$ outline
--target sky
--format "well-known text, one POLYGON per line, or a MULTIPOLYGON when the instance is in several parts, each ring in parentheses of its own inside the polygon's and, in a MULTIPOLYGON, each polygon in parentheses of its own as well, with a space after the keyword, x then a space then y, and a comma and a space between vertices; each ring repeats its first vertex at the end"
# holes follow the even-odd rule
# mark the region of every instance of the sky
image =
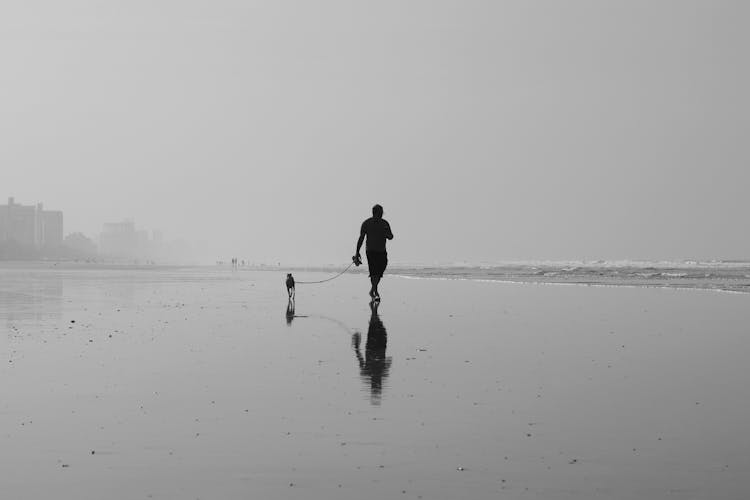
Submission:
POLYGON ((530 1, 475 0, 163 1, 3 0, 0 11, 0 198, 65 211, 65 233, 80 231, 95 239, 104 223, 132 219, 140 229, 162 229, 167 239, 184 239, 203 262, 232 258, 283 264, 346 264, 353 253, 360 225, 376 202, 382 204, 395 236, 388 246, 392 263, 498 262, 515 260, 708 259, 749 259, 750 169, 750 2, 714 0, 530 1))

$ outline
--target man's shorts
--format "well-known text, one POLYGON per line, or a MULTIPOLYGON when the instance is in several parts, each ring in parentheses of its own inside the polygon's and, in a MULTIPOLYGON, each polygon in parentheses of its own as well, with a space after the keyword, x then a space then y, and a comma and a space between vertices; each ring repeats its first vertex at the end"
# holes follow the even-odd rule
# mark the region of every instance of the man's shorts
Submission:
POLYGON ((384 272, 387 266, 387 252, 376 252, 366 251, 367 263, 368 261, 369 274, 371 278, 382 278, 384 272))

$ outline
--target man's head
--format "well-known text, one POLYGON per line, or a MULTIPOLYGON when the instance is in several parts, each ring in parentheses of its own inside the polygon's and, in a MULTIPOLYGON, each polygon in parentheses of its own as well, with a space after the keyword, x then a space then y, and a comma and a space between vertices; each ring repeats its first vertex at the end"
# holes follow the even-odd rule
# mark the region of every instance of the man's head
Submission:
POLYGON ((374 217, 377 218, 382 218, 383 214, 383 208, 381 205, 377 204, 372 207, 372 212, 374 217))

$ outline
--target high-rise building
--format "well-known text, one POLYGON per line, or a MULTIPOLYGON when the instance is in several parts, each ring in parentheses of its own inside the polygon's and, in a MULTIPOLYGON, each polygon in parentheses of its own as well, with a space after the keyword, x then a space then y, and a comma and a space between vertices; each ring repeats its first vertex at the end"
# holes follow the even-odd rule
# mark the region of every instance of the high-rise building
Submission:
POLYGON ((100 236, 100 253, 109 256, 131 258, 135 256, 138 245, 134 221, 125 221, 121 222, 104 224, 102 232, 100 236))
POLYGON ((59 211, 45 211, 42 204, 32 205, 22 205, 15 203, 14 197, 9 197, 7 205, 0 205, 0 243, 14 242, 22 246, 37 249, 58 247, 62 245, 63 237, 63 213, 59 211))
POLYGON ((43 245, 47 247, 58 247, 62 245, 63 241, 63 215, 62 211, 42 211, 43 233, 43 245))
POLYGON ((140 261, 152 261, 162 258, 163 252, 163 237, 160 231, 153 231, 153 239, 149 237, 149 231, 137 229, 133 221, 127 220, 122 222, 104 224, 99 241, 99 251, 102 256, 110 258, 140 261))

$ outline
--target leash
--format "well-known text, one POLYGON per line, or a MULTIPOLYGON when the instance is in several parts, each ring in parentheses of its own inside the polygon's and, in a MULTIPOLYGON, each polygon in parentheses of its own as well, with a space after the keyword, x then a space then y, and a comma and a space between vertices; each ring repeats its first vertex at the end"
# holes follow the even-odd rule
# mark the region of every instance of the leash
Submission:
POLYGON ((330 278, 318 281, 296 281, 295 279, 295 284, 315 284, 324 283, 330 281, 339 277, 342 275, 352 267, 355 263, 354 260, 353 262, 349 264, 346 268, 334 276, 330 278))

